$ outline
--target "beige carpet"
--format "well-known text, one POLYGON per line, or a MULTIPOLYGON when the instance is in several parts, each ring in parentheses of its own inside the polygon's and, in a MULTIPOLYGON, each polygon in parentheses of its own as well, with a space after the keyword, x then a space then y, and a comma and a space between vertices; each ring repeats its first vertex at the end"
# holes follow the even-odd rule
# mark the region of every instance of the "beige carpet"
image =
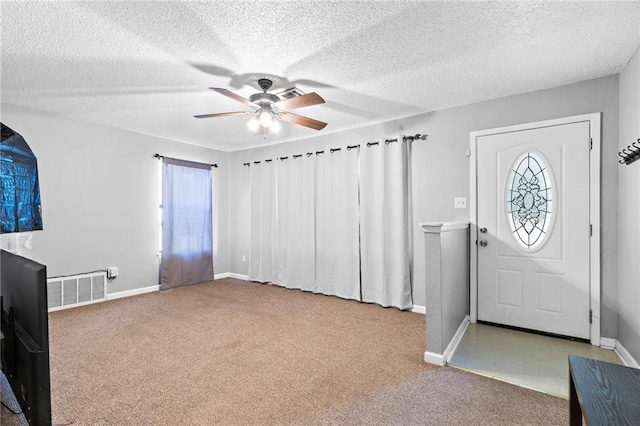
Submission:
POLYGON ((568 425, 568 401, 550 395, 511 385, 451 367, 442 367, 421 373, 417 376, 385 388, 354 402, 344 404, 317 416, 309 425, 484 425, 488 426, 505 425, 568 425))
POLYGON ((423 315, 271 286, 228 279, 122 299, 50 314, 50 344, 53 423, 138 425, 271 424, 563 424, 567 423, 567 401, 449 368, 434 367, 422 362, 425 344, 423 315))

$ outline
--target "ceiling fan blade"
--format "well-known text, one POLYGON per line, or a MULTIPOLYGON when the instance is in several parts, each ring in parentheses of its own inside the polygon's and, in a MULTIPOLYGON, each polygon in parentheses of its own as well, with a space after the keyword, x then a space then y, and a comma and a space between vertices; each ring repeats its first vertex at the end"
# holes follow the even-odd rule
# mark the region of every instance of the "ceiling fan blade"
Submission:
POLYGON ((234 112, 216 113, 210 114, 194 115, 194 118, 204 118, 221 117, 225 116, 244 115, 254 113, 251 111, 236 111, 238 112, 234 112))
POLYGON ((323 122, 310 118, 298 115, 293 113, 288 112, 284 112, 278 116, 284 121, 285 121, 315 129, 316 130, 322 130, 328 123, 323 122))
POLYGON ((325 103, 325 100, 316 93, 312 92, 304 95, 294 97, 277 102, 274 105, 278 108, 284 110, 289 110, 320 104, 325 103))
POLYGON ((230 98, 244 105, 254 108, 259 108, 258 105, 239 95, 227 89, 221 88, 210 87, 210 89, 214 91, 230 98))

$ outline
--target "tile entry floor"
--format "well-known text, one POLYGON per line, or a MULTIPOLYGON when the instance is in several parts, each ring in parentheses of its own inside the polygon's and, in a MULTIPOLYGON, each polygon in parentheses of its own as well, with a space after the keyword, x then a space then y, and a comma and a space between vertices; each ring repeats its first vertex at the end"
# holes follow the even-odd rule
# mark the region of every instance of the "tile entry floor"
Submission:
POLYGON ((450 360, 449 365, 528 388, 566 398, 568 397, 568 355, 572 354, 618 364, 623 364, 614 350, 605 349, 586 343, 481 324, 472 324, 468 327, 454 354, 450 360))

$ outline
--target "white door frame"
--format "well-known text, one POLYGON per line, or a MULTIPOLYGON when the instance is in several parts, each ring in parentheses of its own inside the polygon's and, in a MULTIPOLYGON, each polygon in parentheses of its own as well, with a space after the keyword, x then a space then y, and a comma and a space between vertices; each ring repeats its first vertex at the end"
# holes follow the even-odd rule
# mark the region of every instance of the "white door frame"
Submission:
POLYGON ((590 341, 592 345, 600 346, 600 227, 600 186, 601 138, 601 112, 561 118, 479 131, 470 132, 470 149, 471 153, 470 170, 470 319, 473 323, 477 322, 478 314, 477 309, 478 305, 477 246, 477 145, 479 137, 496 134, 514 132, 542 127, 548 127, 587 121, 590 123, 590 130, 592 141, 592 148, 590 154, 590 222, 594 228, 590 241, 590 307, 592 315, 592 322, 590 326, 590 341))

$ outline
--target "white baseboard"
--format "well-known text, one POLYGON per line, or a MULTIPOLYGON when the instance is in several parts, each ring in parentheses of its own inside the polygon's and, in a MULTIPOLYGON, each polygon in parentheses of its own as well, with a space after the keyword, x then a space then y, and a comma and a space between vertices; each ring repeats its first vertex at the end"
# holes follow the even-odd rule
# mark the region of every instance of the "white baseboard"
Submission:
POLYGON ((107 294, 107 300, 112 300, 142 294, 159 291, 160 287, 159 285, 152 286, 125 291, 107 294))
POLYGON ((616 341, 615 348, 614 350, 619 357, 626 366, 638 369, 640 368, 640 365, 619 341, 616 341))
POLYGON ((605 337, 601 337, 600 340, 600 347, 605 349, 614 350, 616 345, 616 339, 607 338, 605 337))
POLYGON ((234 273, 229 273, 227 277, 232 278, 247 281, 249 280, 248 276, 246 275, 234 273))
MULTIPOLYGON (((111 300, 143 294, 158 291, 160 290, 160 285, 151 286, 137 289, 108 294, 106 300, 111 300)), ((232 273, 223 273, 219 274, 214 274, 214 280, 225 278, 233 278, 243 280, 248 280, 248 276, 244 275, 232 273)))
POLYGON ((426 315, 426 307, 424 306, 417 305, 413 305, 413 308, 410 309, 410 312, 418 313, 421 314, 426 315))
POLYGON ((449 362, 462 338, 470 322, 470 318, 468 314, 463 320, 460 325, 456 332, 442 354, 439 354, 427 351, 425 352, 424 357, 425 362, 443 366, 444 365, 449 362))
POLYGON ((227 278, 232 278, 247 281, 249 280, 247 275, 237 274, 238 273, 226 272, 228 273, 214 274, 214 280, 222 279, 227 278))
POLYGON ((443 355, 434 353, 433 352, 425 351, 424 356, 424 361, 428 363, 437 365, 442 366, 446 365, 445 364, 443 355))
POLYGON ((470 318, 468 314, 463 320, 460 325, 456 332, 447 346, 444 351, 443 356, 445 363, 449 362, 461 340, 470 322, 470 318))
POLYGON ((227 278, 231 278, 248 281, 248 277, 249 276, 245 275, 228 272, 226 273, 216 274, 214 276, 214 280, 222 279, 227 278))

